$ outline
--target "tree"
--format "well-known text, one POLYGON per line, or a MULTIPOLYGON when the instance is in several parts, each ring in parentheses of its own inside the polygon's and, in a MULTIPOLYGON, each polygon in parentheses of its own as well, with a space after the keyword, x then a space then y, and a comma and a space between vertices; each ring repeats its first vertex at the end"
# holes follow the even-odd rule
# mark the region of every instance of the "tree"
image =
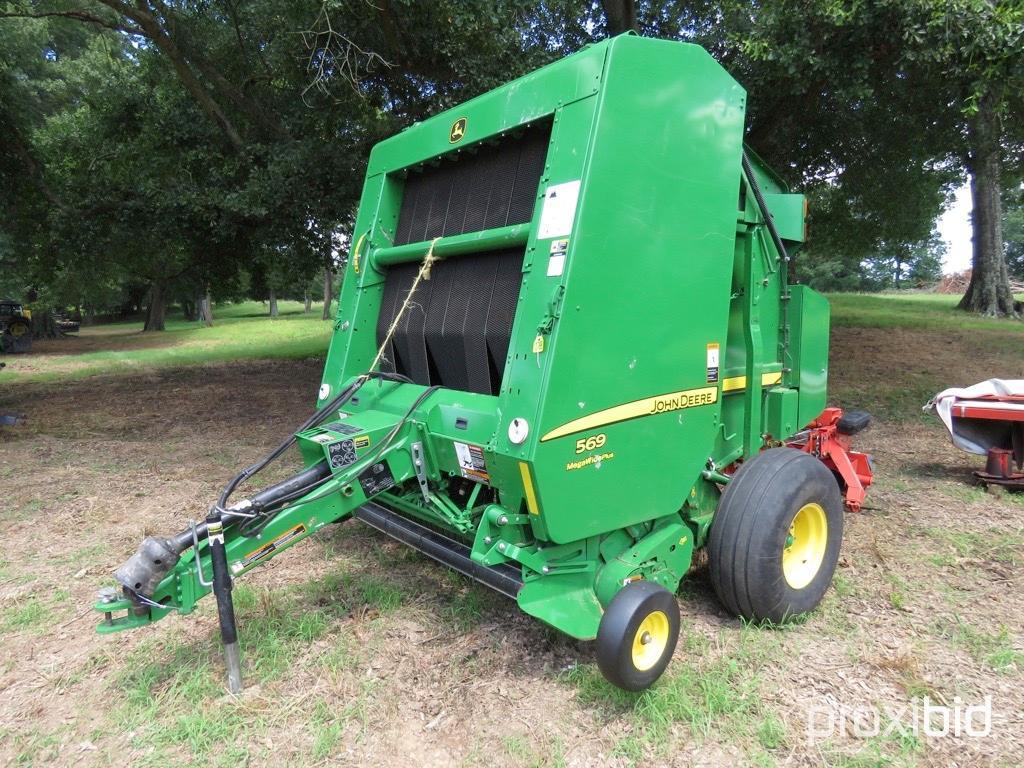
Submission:
POLYGON ((946 252, 946 245, 937 232, 932 232, 928 238, 916 243, 899 242, 891 244, 882 244, 878 250, 867 256, 861 266, 862 290, 877 290, 919 288, 936 283, 941 277, 942 261, 946 252))
POLYGON ((960 140, 952 148, 970 176, 973 205, 973 251, 971 283, 959 306, 964 309, 992 316, 1015 315, 1003 245, 1001 195, 1004 159, 1024 138, 1019 119, 1007 124, 1006 117, 1024 109, 1024 55, 1024 6, 1017 0, 916 0, 898 3, 907 13, 905 55, 910 65, 921 68, 935 83, 943 86, 946 96, 943 106, 960 117, 954 137, 960 140))
POLYGON ((0 156, 5 216, 0 225, 18 252, 33 254, 32 282, 70 273, 76 264, 102 265, 133 286, 146 283, 147 328, 160 329, 166 302, 175 299, 201 306, 205 288, 220 296, 270 248, 288 259, 287 269, 310 276, 329 265, 332 237, 351 223, 370 146, 403 126, 539 66, 588 39, 573 3, 552 1, 540 9, 524 0, 439 4, 326 4, 312 10, 306 3, 265 0, 220 5, 168 3, 163 0, 84 0, 73 5, 23 1, 4 4, 0 18, 0 55, 20 71, 0 81, 0 124, 5 136, 0 156))
POLYGON ((636 6, 635 0, 602 0, 602 5, 606 19, 608 34, 613 36, 628 31, 634 31, 638 30, 636 6))
POLYGON ((1024 200, 1011 200, 1010 204, 1006 206, 1004 213, 1003 228, 1006 262, 1010 275, 1020 281, 1024 281, 1024 200))
POLYGON ((912 246, 928 237, 957 173, 948 161, 951 124, 944 119, 935 84, 910 72, 903 61, 903 20, 899 8, 885 0, 848 4, 823 0, 795 3, 784 0, 711 2, 638 2, 637 17, 640 33, 687 40, 703 45, 747 89, 747 143, 795 189, 806 194, 810 203, 809 240, 798 256, 797 272, 854 286, 862 283, 862 262, 880 247, 912 246))

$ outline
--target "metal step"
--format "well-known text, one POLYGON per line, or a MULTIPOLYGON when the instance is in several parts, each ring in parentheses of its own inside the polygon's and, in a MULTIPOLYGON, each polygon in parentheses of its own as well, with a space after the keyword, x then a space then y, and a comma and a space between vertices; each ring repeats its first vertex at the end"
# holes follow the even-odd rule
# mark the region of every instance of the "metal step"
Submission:
POLYGON ((470 548, 463 544, 404 517, 374 502, 369 502, 355 510, 354 515, 357 519, 447 566, 511 598, 515 598, 523 585, 519 570, 508 565, 483 566, 470 559, 470 548))

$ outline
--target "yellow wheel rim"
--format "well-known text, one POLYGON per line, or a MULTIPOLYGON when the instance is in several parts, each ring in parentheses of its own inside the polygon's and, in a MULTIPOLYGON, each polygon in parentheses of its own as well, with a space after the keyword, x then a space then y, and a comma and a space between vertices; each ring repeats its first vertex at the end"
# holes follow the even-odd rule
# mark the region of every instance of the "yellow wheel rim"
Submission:
POLYGON ((826 514, 822 506, 816 503, 808 503, 798 510, 791 523, 782 556, 783 574, 789 586, 794 589, 802 589, 812 581, 818 572, 825 556, 828 538, 828 526, 826 514))
POLYGON ((670 633, 670 623, 667 615, 661 611, 654 611, 646 616, 638 628, 632 643, 632 662, 637 671, 645 671, 653 667, 661 658, 668 644, 670 633))
POLYGON ((17 323, 10 326, 10 332, 12 336, 20 337, 26 333, 28 329, 26 325, 21 323, 17 323))

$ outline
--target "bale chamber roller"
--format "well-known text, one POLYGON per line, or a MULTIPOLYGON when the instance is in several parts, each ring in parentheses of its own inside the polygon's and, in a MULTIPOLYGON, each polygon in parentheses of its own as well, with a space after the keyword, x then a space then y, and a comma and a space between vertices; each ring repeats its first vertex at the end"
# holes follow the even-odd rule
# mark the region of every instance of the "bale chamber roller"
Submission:
POLYGON ((841 543, 843 502, 858 509, 872 476, 866 456, 849 450, 850 435, 867 424, 866 415, 826 407, 829 311, 821 295, 787 281, 788 255, 804 238, 804 203, 743 146, 745 93, 700 47, 627 35, 602 42, 405 130, 371 151, 333 338, 314 415, 287 442, 229 482, 206 520, 167 538, 149 537, 116 574, 121 588, 100 598, 103 633, 150 623, 172 612, 187 613, 210 590, 217 600, 232 690, 241 686, 231 581, 328 524, 354 517, 514 599, 523 611, 576 638, 596 641, 597 660, 608 680, 636 691, 656 681, 672 655, 680 626, 675 592, 697 548, 708 548, 713 585, 727 608, 750 619, 780 621, 815 608, 831 581, 841 543), (302 473, 231 504, 231 493, 296 441, 307 468, 302 473))

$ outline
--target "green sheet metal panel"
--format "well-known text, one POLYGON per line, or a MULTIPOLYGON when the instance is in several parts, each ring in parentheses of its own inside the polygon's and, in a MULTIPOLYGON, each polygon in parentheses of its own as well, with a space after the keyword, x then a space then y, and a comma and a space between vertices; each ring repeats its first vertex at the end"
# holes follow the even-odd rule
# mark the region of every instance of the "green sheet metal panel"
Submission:
POLYGON ((789 436, 800 430, 804 426, 799 420, 799 392, 794 389, 777 387, 765 392, 764 427, 764 432, 776 440, 789 436))
POLYGON ((791 333, 795 342, 793 346, 794 370, 798 377, 797 382, 800 397, 799 416, 801 425, 805 426, 820 415, 827 403, 828 360, 830 319, 830 309, 827 299, 807 286, 792 286, 790 306, 793 319, 791 333))
POLYGON ((328 390, 321 389, 320 406, 344 382, 367 370, 377 350, 374 331, 382 294, 385 272, 373 267, 372 256, 376 250, 392 246, 402 198, 404 169, 445 156, 447 160, 474 149, 481 142, 500 139, 505 133, 528 123, 550 119, 565 106, 597 94, 609 41, 592 46, 411 127, 377 144, 372 150, 349 251, 346 274, 339 300, 337 321, 322 379, 328 390), (452 126, 461 120, 465 126, 462 138, 453 143, 450 139, 452 126))
POLYGON ((779 235, 784 240, 796 243, 802 243, 805 239, 805 214, 806 198, 803 194, 781 193, 766 193, 764 197, 767 205, 772 214, 779 235))
MULTIPOLYGON (((582 175, 552 176, 552 183, 581 179, 581 191, 569 245, 560 316, 545 350, 547 375, 541 389, 533 461, 546 529, 554 541, 569 541, 669 513, 681 505, 711 452, 719 414, 718 384, 708 380, 708 344, 725 344, 745 101, 743 89, 700 47, 627 36, 612 40, 582 175)), ((514 365, 536 366, 533 354, 514 365)), ((538 256, 548 250, 546 241, 538 241, 538 256)))

